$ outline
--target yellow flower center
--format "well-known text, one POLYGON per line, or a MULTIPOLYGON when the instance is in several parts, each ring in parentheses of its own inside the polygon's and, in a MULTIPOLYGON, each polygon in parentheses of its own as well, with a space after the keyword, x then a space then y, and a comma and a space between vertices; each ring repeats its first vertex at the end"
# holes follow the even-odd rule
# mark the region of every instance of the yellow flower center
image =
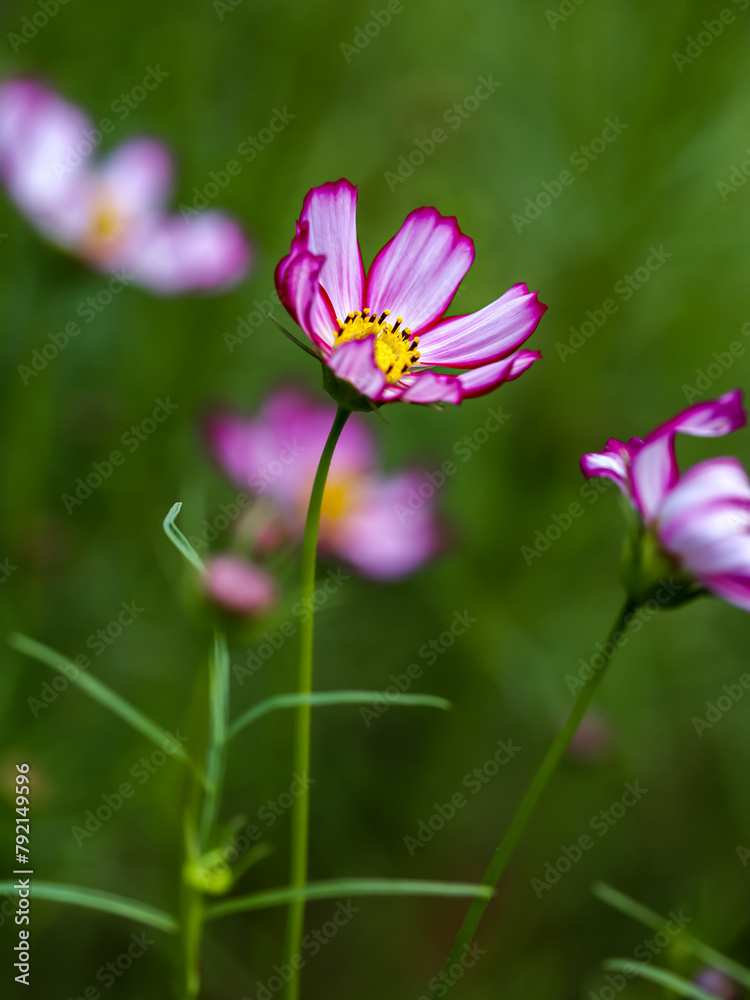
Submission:
POLYGON ((105 202, 97 208, 92 221, 91 230, 92 235, 95 239, 108 240, 115 236, 122 227, 122 217, 114 205, 105 202))
POLYGON ((321 514, 324 519, 331 520, 336 520, 343 514, 348 505, 350 497, 350 489, 348 484, 344 481, 330 481, 326 486, 322 502, 321 514))
POLYGON ((419 359, 420 353, 417 349, 419 338, 412 335, 411 329, 402 327, 403 319, 399 316, 393 324, 387 320, 391 310, 383 310, 380 316, 365 307, 361 312, 349 313, 342 326, 335 332, 334 349, 347 341, 374 336, 374 359, 376 363, 385 374, 388 383, 396 383, 419 359))

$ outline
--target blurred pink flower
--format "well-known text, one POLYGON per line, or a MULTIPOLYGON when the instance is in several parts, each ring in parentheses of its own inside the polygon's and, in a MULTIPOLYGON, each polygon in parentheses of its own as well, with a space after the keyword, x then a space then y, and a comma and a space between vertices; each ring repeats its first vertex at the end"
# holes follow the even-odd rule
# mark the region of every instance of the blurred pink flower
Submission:
POLYGON ((216 290, 233 285, 248 273, 252 249, 237 222, 218 211, 204 212, 191 221, 167 214, 165 204, 172 186, 172 162, 164 146, 153 140, 139 137, 124 142, 99 164, 92 163, 92 153, 101 135, 82 111, 33 79, 11 79, 0 85, 0 175, 12 199, 45 236, 100 271, 122 270, 133 282, 163 295, 216 290))
POLYGON ((276 584, 271 576, 251 563, 231 555, 216 555, 208 558, 205 563, 206 571, 203 579, 206 592, 214 602, 236 613, 247 615, 259 615, 268 611, 276 604, 278 597, 276 584))
MULTIPOLYGON (((396 578, 414 570, 437 552, 440 542, 436 517, 429 502, 412 502, 423 477, 413 470, 386 477, 378 471, 373 441, 364 423, 354 414, 344 428, 333 457, 323 501, 320 529, 320 550, 345 560, 363 574, 378 579, 396 578)), ((336 411, 331 405, 315 403, 295 390, 283 389, 270 396, 257 419, 217 412, 207 422, 207 434, 214 457, 225 473, 239 485, 259 496, 266 495, 273 500, 291 534, 301 537, 315 472, 336 411)))
POLYGON ((419 208, 410 214, 395 237, 379 252, 365 276, 356 230, 357 189, 345 179, 312 189, 306 196, 289 253, 276 268, 276 285, 281 301, 312 342, 315 352, 337 379, 354 388, 346 391, 354 409, 355 391, 364 398, 355 408, 397 400, 427 404, 437 402, 460 403, 463 399, 482 395, 517 377, 541 356, 538 351, 516 350, 533 333, 546 308, 524 284, 517 284, 493 303, 472 314, 442 319, 474 258, 473 241, 462 233, 455 218, 442 216, 433 208, 419 208), (430 370, 435 366, 461 369, 461 373, 445 374, 430 370))
POLYGON ((750 611, 750 481, 740 463, 735 458, 716 458, 701 462, 681 475, 675 458, 675 438, 677 433, 706 437, 722 436, 747 424, 740 390, 722 395, 718 400, 694 405, 659 427, 644 439, 634 438, 625 443, 610 438, 604 451, 582 456, 581 464, 585 477, 600 476, 614 480, 639 516, 644 534, 656 539, 662 550, 681 570, 721 597, 750 611))
POLYGON ((738 996, 738 992, 736 984, 723 973, 710 967, 706 967, 697 974, 693 981, 700 988, 722 1000, 735 1000, 738 996))

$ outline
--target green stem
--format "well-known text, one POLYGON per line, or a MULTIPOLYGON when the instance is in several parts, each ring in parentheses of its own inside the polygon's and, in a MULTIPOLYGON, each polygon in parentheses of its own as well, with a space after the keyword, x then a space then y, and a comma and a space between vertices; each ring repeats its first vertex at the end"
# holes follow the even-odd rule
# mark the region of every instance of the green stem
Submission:
POLYGON ((182 964, 184 972, 180 995, 183 1000, 196 1000, 200 990, 200 961, 203 924, 203 901, 201 892, 189 885, 183 884, 183 899, 181 919, 182 946, 183 958, 182 964))
MULTIPOLYGON (((629 621, 638 605, 636 601, 628 598, 609 635, 602 654, 606 660, 585 683, 578 693, 569 717, 544 757, 513 816, 509 825, 482 880, 483 885, 494 888, 502 875, 523 833, 552 774, 575 734, 609 666, 617 647, 614 637, 625 630, 629 621)), ((449 980, 448 968, 460 961, 466 949, 472 941, 489 899, 477 897, 471 903, 440 978, 449 980)))
MULTIPOLYGON (((336 444, 350 414, 349 409, 339 406, 321 457, 314 481, 306 520, 303 545, 301 575, 301 604, 309 610, 309 617, 301 623, 298 695, 309 695, 312 691, 313 665, 313 600, 315 587, 316 557, 321 509, 328 472, 336 444)), ((294 771, 299 777, 302 790, 295 800, 292 813, 290 884, 291 888, 302 888, 307 880, 309 821, 309 791, 308 782, 310 754, 311 704, 307 702, 298 706, 295 726, 294 771)), ((298 964, 291 960, 300 952, 305 910, 305 898, 299 898, 290 903, 287 926, 285 961, 293 971, 286 990, 287 1000, 298 1000, 300 986, 298 964)))

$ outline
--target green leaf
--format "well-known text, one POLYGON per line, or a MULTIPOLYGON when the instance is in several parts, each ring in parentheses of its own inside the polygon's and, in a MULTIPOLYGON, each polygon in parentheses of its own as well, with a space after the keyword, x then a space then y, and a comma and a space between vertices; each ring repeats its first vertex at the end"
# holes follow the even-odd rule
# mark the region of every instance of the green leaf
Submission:
POLYGON ((184 557, 201 573, 205 573, 205 566, 200 557, 184 535, 174 522, 182 506, 182 502, 177 502, 172 507, 163 521, 163 527, 167 536, 184 557))
POLYGON ((165 742, 169 744, 171 754, 186 763, 200 774, 199 770, 182 746, 168 731, 161 727, 98 679, 87 673, 61 654, 42 644, 28 637, 18 633, 12 633, 8 640, 10 646, 20 652, 60 672, 73 684, 125 721, 141 734, 164 750, 165 742))
POLYGON ((687 980, 663 968, 618 958, 609 960, 604 963, 604 968, 609 971, 616 971, 628 974, 633 973, 645 979, 663 986, 680 996, 694 1000, 716 1000, 716 996, 703 990, 687 980))
MULTIPOLYGON (((106 912, 139 922, 166 932, 174 932, 178 930, 178 923, 171 915, 148 904, 112 893, 84 887, 32 880, 31 890, 34 899, 52 901, 106 912)), ((10 881, 0 882, 0 893, 12 895, 14 891, 14 883, 10 881)))
POLYGON ((217 631, 210 667, 209 693, 210 715, 210 727, 205 766, 206 783, 200 830, 200 837, 203 850, 207 849, 217 817, 219 805, 219 798, 226 765, 226 750, 229 707, 229 683, 230 669, 229 656, 225 637, 217 631))
POLYGON ((437 696, 423 694, 400 694, 395 696, 375 691, 332 691, 309 694, 288 694, 272 697, 247 710, 230 725, 228 732, 228 739, 232 738, 247 726, 266 714, 277 709, 293 708, 306 704, 317 706, 324 706, 346 704, 377 704, 387 700, 389 704, 400 706, 423 706, 449 710, 452 706, 450 702, 437 696))
MULTIPOLYGON (((717 969, 743 985, 750 987, 750 970, 729 958, 685 931, 680 931, 677 941, 682 948, 705 964, 717 969)), ((635 920, 654 930, 662 931, 669 920, 605 883, 597 882, 592 888, 592 892, 597 898, 635 920)))
POLYGON ((226 901, 207 908, 205 918, 210 919, 238 912, 280 906, 300 899, 311 900, 357 896, 431 896, 454 897, 483 897, 489 899, 493 894, 493 889, 482 885, 415 880, 364 878, 341 879, 310 883, 299 888, 286 887, 258 892, 250 895, 226 901))

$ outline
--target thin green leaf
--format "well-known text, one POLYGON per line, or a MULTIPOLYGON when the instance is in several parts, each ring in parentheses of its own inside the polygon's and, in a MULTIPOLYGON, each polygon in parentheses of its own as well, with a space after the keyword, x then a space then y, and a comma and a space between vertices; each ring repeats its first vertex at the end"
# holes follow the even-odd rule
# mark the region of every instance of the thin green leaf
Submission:
MULTIPOLYGON (((682 948, 705 964, 717 969, 743 985, 750 987, 750 971, 743 966, 686 932, 680 931, 678 942, 682 948)), ((652 929, 659 931, 663 930, 668 920, 652 910, 603 882, 596 882, 591 891, 597 898, 626 915, 652 929)))
POLYGON ((62 673, 66 678, 95 700, 118 716, 161 749, 165 749, 165 743, 169 743, 169 752, 186 763, 192 768, 197 770, 194 763, 178 740, 97 678, 87 673, 61 654, 42 644, 22 634, 12 633, 8 639, 9 645, 18 651, 62 673))
POLYGON ((206 781, 200 832, 201 845, 204 850, 208 848, 218 812, 220 793, 226 766, 226 749, 229 706, 229 677, 230 671, 229 656, 225 637, 217 632, 210 664, 209 699, 210 707, 210 727, 205 766, 206 781))
POLYGON ((308 694, 289 694, 274 696, 254 706, 237 718, 230 726, 228 732, 228 739, 232 738, 247 726, 268 713, 278 709, 293 708, 305 704, 320 706, 347 704, 377 704, 386 701, 390 704, 400 706, 423 706, 449 710, 452 706, 450 702, 437 696, 422 694, 405 694, 391 695, 384 692, 370 691, 333 691, 308 694))
POLYGON ((174 522, 182 506, 182 502, 177 502, 172 507, 163 521, 163 527, 166 535, 184 557, 201 573, 205 573, 205 566, 200 557, 184 535, 174 522))
MULTIPOLYGON (((32 892, 34 900, 45 900, 102 911, 136 921, 166 932, 174 932, 178 930, 178 923, 171 915, 148 904, 112 893, 84 887, 32 880, 32 892)), ((14 883, 10 881, 0 882, 0 893, 11 895, 14 891, 14 883)))
POLYGON ((680 996, 693 1000, 716 1000, 715 994, 708 993, 687 980, 663 968, 618 958, 609 960, 604 963, 604 968, 609 971, 618 971, 627 975, 633 973, 645 979, 663 986, 680 996))
POLYGON ((266 313, 267 316, 274 324, 291 342, 314 358, 319 361, 321 360, 320 356, 308 345, 303 342, 282 326, 270 313, 266 313))
POLYGON ((311 900, 357 896, 396 896, 491 897, 494 890, 483 885, 415 880, 364 878, 342 879, 311 883, 299 888, 286 887, 258 892, 244 897, 228 900, 207 908, 205 918, 210 919, 238 912, 281 906, 300 899, 311 900))

